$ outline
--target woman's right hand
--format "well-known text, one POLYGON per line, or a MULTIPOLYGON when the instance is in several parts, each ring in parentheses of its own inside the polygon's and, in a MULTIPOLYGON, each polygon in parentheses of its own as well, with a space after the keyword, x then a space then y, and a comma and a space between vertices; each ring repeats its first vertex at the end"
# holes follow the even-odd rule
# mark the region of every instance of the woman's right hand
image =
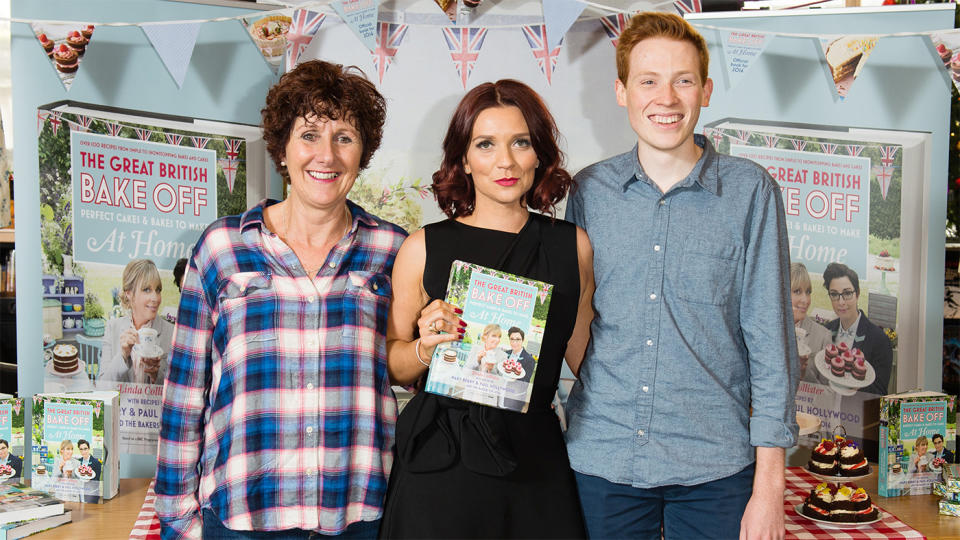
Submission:
POLYGON ((417 323, 419 331, 421 352, 425 353, 424 359, 433 355, 436 346, 441 343, 460 340, 464 336, 466 324, 460 317, 462 310, 448 303, 438 299, 431 302, 421 310, 417 323))
POLYGON ((121 349, 122 357, 129 362, 131 359, 131 351, 133 346, 139 342, 139 335, 134 329, 130 328, 123 332, 119 337, 119 341, 121 349))

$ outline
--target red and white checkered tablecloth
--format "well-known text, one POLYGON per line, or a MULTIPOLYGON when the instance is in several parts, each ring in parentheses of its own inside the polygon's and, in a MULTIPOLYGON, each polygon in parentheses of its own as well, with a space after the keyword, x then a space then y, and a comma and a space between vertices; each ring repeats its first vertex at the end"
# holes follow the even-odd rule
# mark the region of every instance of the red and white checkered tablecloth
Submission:
MULTIPOLYGON (((924 539, 924 535, 881 508, 882 518, 879 522, 850 529, 839 529, 822 527, 817 523, 797 514, 794 507, 802 503, 812 488, 822 482, 801 467, 788 467, 785 472, 786 486, 784 502, 786 535, 786 539, 809 540, 842 539, 858 540, 863 539, 892 540, 897 539, 924 539)), ((154 482, 151 481, 142 507, 130 536, 130 540, 160 540, 160 524, 154 508, 155 499, 154 482)))
POLYGON ((155 510, 155 502, 156 496, 154 490, 155 481, 151 481, 147 490, 145 499, 129 538, 133 540, 160 540, 160 523, 155 510))
POLYGON ((818 484, 822 482, 801 467, 787 467, 786 472, 786 488, 784 500, 786 533, 786 539, 812 540, 829 539, 893 539, 926 538, 923 534, 901 521, 881 507, 882 520, 869 525, 860 525, 855 528, 843 529, 828 528, 797 514, 795 506, 802 503, 811 490, 818 484))

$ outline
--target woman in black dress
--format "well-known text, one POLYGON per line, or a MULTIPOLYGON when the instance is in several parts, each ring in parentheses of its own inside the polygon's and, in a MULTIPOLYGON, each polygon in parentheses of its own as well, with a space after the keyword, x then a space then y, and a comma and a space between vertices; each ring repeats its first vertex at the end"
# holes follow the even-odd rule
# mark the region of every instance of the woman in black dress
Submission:
POLYGON ((388 368, 393 384, 412 384, 425 374, 436 345, 461 338, 463 332, 458 310, 443 300, 452 261, 462 260, 555 285, 527 414, 421 392, 415 395, 397 420, 396 454, 380 534, 386 538, 429 538, 586 537, 574 477, 570 468, 558 418, 551 407, 564 357, 576 374, 588 340, 593 288, 592 250, 585 232, 570 223, 529 211, 551 214, 573 182, 563 167, 554 120, 539 96, 522 82, 503 80, 474 87, 458 105, 443 143, 444 158, 433 185, 439 205, 450 219, 427 226, 408 237, 399 251, 393 273, 393 298, 388 325, 388 368))

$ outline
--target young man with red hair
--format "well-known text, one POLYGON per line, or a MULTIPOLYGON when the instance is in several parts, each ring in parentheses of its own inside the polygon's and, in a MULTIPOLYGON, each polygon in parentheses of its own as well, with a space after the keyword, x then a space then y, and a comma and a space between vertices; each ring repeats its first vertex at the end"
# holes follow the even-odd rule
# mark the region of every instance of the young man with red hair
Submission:
POLYGON ((586 230, 594 246, 596 286, 592 339, 569 402, 568 450, 591 537, 661 538, 719 538, 783 538, 784 449, 795 445, 798 430, 793 410, 798 366, 790 299, 787 230, 779 187, 762 167, 746 160, 718 154, 705 137, 694 133, 701 107, 708 106, 714 83, 707 77, 709 55, 704 39, 683 18, 658 12, 636 15, 618 40, 616 96, 638 138, 634 149, 581 170, 566 217, 586 230))

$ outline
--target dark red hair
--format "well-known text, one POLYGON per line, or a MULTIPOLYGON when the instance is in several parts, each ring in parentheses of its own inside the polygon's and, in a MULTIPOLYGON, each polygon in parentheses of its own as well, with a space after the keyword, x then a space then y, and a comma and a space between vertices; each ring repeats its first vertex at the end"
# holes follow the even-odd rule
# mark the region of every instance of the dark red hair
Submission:
POLYGON ((557 144, 559 134, 554 119, 538 94, 524 83, 514 80, 504 79, 493 83, 484 83, 470 90, 459 103, 450 122, 443 144, 443 157, 440 169, 433 174, 433 191, 441 210, 450 218, 472 215, 475 203, 475 189, 471 176, 465 173, 463 162, 469 146, 475 121, 483 110, 494 107, 515 106, 521 111, 528 128, 532 145, 540 164, 535 173, 532 188, 524 195, 524 201, 528 207, 553 217, 556 204, 563 199, 572 184, 572 177, 563 167, 564 157, 557 144))

